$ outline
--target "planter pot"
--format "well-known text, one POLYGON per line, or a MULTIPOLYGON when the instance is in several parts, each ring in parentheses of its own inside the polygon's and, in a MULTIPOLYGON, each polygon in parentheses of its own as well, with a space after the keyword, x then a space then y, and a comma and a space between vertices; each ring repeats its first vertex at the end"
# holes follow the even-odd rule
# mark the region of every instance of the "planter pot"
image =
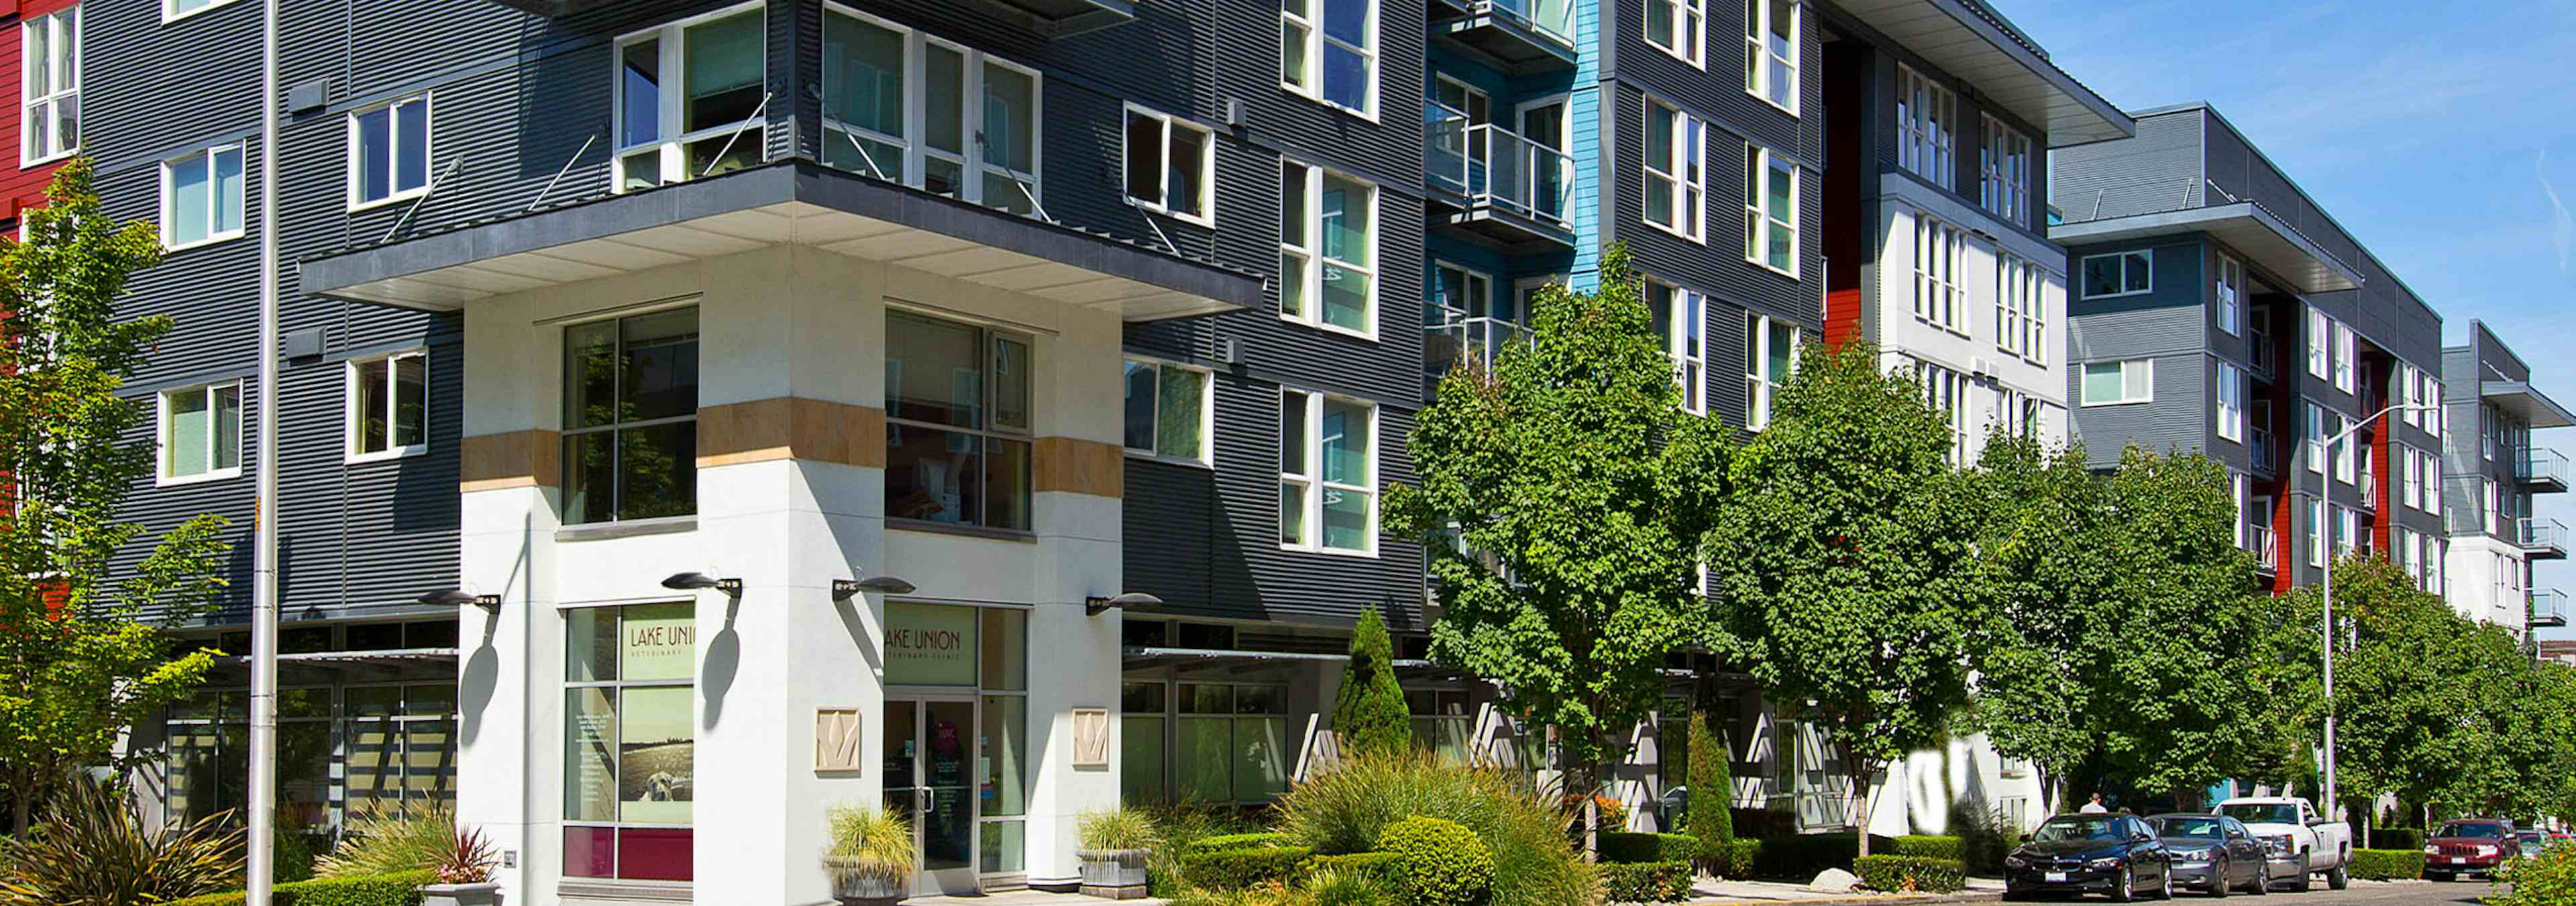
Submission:
POLYGON ((488 883, 448 885, 426 885, 416 889, 422 896, 422 906, 497 906, 501 903, 500 884, 488 883))
POLYGON ((822 860, 824 869, 831 882, 834 899, 844 906, 891 906, 907 894, 909 871, 899 872, 900 877, 888 877, 881 864, 873 860, 845 857, 827 857, 822 860))
POLYGON ((1121 849, 1117 850, 1077 850, 1082 880, 1079 892, 1084 895, 1118 900, 1141 899, 1147 896, 1147 867, 1151 849, 1121 849))

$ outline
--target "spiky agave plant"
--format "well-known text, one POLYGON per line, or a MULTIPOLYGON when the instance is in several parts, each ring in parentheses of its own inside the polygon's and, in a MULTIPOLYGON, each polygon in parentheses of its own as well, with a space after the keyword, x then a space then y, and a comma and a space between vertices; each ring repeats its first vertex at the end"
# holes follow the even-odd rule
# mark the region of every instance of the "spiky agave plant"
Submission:
POLYGON ((233 813, 218 813, 184 825, 162 829, 148 828, 120 790, 84 780, 70 784, 45 821, 7 851, 7 871, 0 874, 0 906, 126 906, 175 900, 226 889, 240 876, 244 839, 229 826, 233 813))
POLYGON ((316 876, 329 878, 367 877, 404 872, 438 869, 453 852, 457 839, 453 808, 445 803, 415 801, 400 805, 374 803, 350 810, 348 831, 335 850, 315 863, 316 876))
POLYGON ((496 859, 488 840, 479 829, 467 829, 460 826, 454 828, 451 844, 434 871, 439 883, 445 885, 460 885, 483 884, 491 880, 496 859))

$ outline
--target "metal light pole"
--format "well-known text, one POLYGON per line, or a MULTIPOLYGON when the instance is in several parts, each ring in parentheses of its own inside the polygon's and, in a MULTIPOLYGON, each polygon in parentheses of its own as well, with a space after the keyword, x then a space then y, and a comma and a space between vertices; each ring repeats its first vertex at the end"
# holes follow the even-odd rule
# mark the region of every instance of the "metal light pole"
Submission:
POLYGON ((249 703, 249 772, 246 906, 272 906, 277 759, 276 722, 277 653, 279 608, 277 581, 279 544, 276 500, 278 488, 279 252, 276 196, 279 117, 279 0, 263 0, 259 175, 256 190, 259 200, 259 311, 256 456, 251 695, 249 703))
MULTIPOLYGON (((2326 547, 2322 581, 2323 617, 2323 686, 2326 710, 2324 728, 2322 811, 2329 820, 2339 816, 2336 799, 2336 721, 2334 705, 2334 672, 2333 655, 2337 638, 2333 609, 2333 570, 2336 553, 2331 497, 2334 485, 2332 470, 2328 467, 2318 517, 2327 523, 2317 532, 2326 547)), ((2326 456, 2331 460, 2335 449, 2348 441, 2355 432, 2392 412, 2401 410, 2414 411, 2435 409, 2431 404, 2392 404, 2346 428, 2325 443, 2326 456)), ((2368 480, 2369 476, 2356 475, 2356 480, 2368 480)))

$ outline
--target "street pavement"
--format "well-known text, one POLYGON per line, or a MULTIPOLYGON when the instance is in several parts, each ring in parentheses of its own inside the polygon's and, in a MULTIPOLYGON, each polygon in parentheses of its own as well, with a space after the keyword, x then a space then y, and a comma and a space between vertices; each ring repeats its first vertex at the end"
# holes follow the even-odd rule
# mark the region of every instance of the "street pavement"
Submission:
MULTIPOLYGON (((2484 880, 2443 883, 2421 882, 2370 882, 2356 880, 2345 891, 2331 891, 2320 881, 2312 882, 2308 891, 2301 893, 2277 890, 2270 894, 2268 900, 2254 901, 2233 899, 2226 901, 2240 905, 2259 902, 2266 906, 2341 906, 2347 904, 2475 904, 2491 889, 2484 880)), ((2210 898, 2202 895, 2177 893, 2176 903, 2210 898)))

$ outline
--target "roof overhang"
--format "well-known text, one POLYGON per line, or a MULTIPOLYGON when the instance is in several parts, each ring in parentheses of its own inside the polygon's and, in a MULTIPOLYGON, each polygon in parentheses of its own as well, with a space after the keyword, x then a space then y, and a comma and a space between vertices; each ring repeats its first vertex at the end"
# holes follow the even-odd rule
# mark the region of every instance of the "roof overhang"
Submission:
MULTIPOLYGON (((278 654, 277 659, 280 669, 293 675, 314 679, 331 678, 357 680, 412 679, 443 674, 451 679, 461 652, 456 648, 418 648, 368 651, 337 651, 278 654)), ((215 666, 215 677, 219 684, 231 684, 246 677, 252 665, 252 657, 238 656, 219 660, 215 666)))
POLYGON ((2267 210, 2252 202, 2241 203, 2061 224, 2049 228, 2050 239, 2070 247, 2145 239, 2188 232, 2202 232, 2214 237, 2292 285, 2288 288, 2301 293, 2321 293, 2357 289, 2364 279, 2358 271, 2315 244, 2267 210))
MULTIPOLYGON (((1351 660, 1347 654, 1262 651, 1235 649, 1205 649, 1158 647, 1130 647, 1123 650, 1124 667, 1131 670, 1170 668, 1189 670, 1228 670, 1245 671, 1292 666, 1300 664, 1343 664, 1351 660)), ((1460 675, 1431 661, 1415 659, 1390 659, 1390 665, 1403 675, 1428 677, 1460 675)))
POLYGON ((2023 120, 2047 129, 2046 144, 2057 147, 2132 137, 2137 129, 2132 118, 2063 71, 2000 21, 1969 0, 1843 0, 1836 5, 1846 13, 1945 72, 1968 83, 1986 100, 2000 105, 2023 120))
POLYGON ((798 160, 463 226, 448 231, 313 258, 300 263, 302 292, 428 310, 457 310, 477 300, 783 245, 803 245, 1112 313, 1132 322, 1195 316, 1258 306, 1264 280, 1246 272, 1155 250, 1109 236, 988 208, 798 160))
MULTIPOLYGON (((1048 38, 1058 38, 1133 21, 1135 8, 1133 0, 960 0, 961 4, 1048 38)), ((551 19, 559 19, 617 5, 618 0, 490 0, 501 5, 551 19)))
POLYGON ((2528 423, 2530 428, 2552 428, 2576 426, 2576 415, 2523 381, 2486 380, 2481 383, 2481 397, 2487 402, 2528 423))

